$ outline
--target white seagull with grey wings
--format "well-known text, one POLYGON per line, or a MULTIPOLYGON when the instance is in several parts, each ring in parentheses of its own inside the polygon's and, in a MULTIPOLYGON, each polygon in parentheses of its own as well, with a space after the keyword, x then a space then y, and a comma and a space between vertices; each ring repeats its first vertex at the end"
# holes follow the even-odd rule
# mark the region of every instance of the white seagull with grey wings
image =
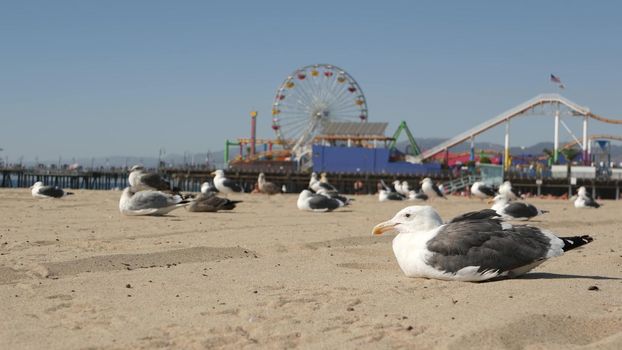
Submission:
POLYGON ((393 218, 374 227, 372 233, 376 236, 388 231, 394 231, 398 233, 393 242, 393 250, 400 267, 407 277, 416 277, 475 282, 504 277, 515 277, 526 273, 546 260, 561 255, 566 251, 591 242, 592 238, 586 235, 573 237, 557 237, 549 231, 525 225, 510 225, 495 218, 499 215, 491 209, 475 212, 471 212, 455 218, 445 225, 438 213, 431 206, 410 206, 399 211, 393 218))
POLYGON ((421 190, 430 198, 442 198, 447 199, 441 190, 435 185, 431 179, 426 177, 421 182, 421 190))
POLYGON ((66 192, 58 186, 48 186, 44 185, 41 181, 36 182, 30 187, 32 196, 36 198, 59 198, 63 197, 67 195, 73 195, 73 192, 66 192))
POLYGON ((219 169, 212 173, 214 176, 214 180, 213 178, 214 185, 218 191, 224 194, 228 194, 232 193, 243 192, 242 188, 239 184, 234 181, 227 178, 226 177, 223 170, 219 169))
POLYGON ((139 216, 150 215, 154 216, 167 214, 173 210, 190 204, 190 201, 184 199, 179 195, 175 195, 153 190, 137 191, 134 188, 126 187, 123 192, 119 202, 119 209, 122 214, 130 216, 139 216))
POLYGON ((161 176, 155 173, 151 173, 146 171, 142 165, 134 165, 130 170, 128 178, 128 182, 134 191, 151 190, 172 190, 171 186, 169 182, 164 180, 161 176))

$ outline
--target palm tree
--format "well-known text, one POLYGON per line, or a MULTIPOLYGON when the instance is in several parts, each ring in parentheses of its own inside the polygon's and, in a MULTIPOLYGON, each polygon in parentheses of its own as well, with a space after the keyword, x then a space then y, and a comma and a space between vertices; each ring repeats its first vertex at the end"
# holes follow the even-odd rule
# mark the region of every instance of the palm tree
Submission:
POLYGON ((567 166, 567 177, 569 182, 568 189, 568 196, 570 197, 572 194, 572 188, 571 169, 572 163, 578 156, 581 152, 575 148, 573 147, 567 147, 569 148, 564 148, 559 152, 566 158, 567 166))
POLYGON ((569 148, 564 148, 559 152, 565 157, 567 164, 567 178, 570 179, 571 173, 571 164, 581 153, 580 151, 573 147, 567 147, 569 148))
POLYGON ((553 151, 550 150, 546 148, 545 148, 541 151, 547 155, 547 162, 548 166, 551 166, 554 160, 554 156, 553 151))

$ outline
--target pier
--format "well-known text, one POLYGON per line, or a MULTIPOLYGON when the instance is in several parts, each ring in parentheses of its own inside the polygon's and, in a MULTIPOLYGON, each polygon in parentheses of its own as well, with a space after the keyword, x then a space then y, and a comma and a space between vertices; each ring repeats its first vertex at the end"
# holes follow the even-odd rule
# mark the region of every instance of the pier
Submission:
MULTIPOLYGON (((4 168, 0 170, 0 188, 28 188, 37 181, 67 189, 107 190, 122 189, 128 185, 128 171, 121 169, 83 170, 79 171, 68 170, 47 169, 4 168)), ((571 196, 579 186, 585 186, 594 190, 595 197, 606 199, 620 199, 620 180, 603 178, 599 179, 577 179, 576 184, 570 184, 569 179, 543 178, 530 177, 519 174, 507 173, 505 179, 511 181, 514 187, 525 193, 536 195, 571 196)), ((328 173, 328 179, 341 192, 347 194, 373 194, 377 192, 378 183, 382 180, 389 183, 396 179, 409 181, 411 186, 419 183, 427 175, 417 176, 377 174, 368 174, 328 173)), ((177 168, 164 168, 159 171, 163 178, 182 191, 189 192, 199 192, 202 183, 213 177, 209 174, 215 169, 177 168)), ((274 171, 264 171, 268 180, 284 187, 288 193, 297 193, 308 187, 309 173, 272 170, 274 171)), ((227 177, 238 182, 246 192, 253 191, 260 169, 247 169, 245 170, 226 170, 227 177)), ((449 172, 444 172, 440 175, 430 176, 435 182, 444 183, 457 179, 449 172)))

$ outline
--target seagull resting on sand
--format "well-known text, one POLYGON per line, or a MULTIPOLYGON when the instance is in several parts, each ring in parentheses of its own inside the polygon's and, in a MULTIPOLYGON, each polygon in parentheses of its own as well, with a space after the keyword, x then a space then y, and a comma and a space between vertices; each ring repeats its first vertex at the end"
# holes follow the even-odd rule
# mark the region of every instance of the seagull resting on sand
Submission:
POLYGON ((123 192, 119 202, 119 208, 121 213, 129 216, 154 215, 164 215, 175 209, 189 205, 190 201, 184 199, 179 195, 175 195, 153 190, 137 191, 130 187, 126 187, 123 192))
POLYGON ((135 165, 130 169, 130 173, 128 179, 129 186, 131 186, 134 191, 151 190, 172 190, 171 186, 169 182, 162 179, 161 176, 155 173, 148 173, 142 165, 135 165))
POLYGON ((406 276, 475 282, 498 278, 509 278, 519 276, 526 273, 550 258, 562 255, 566 251, 582 246, 592 241, 591 236, 557 237, 550 231, 524 225, 513 226, 496 218, 498 214, 491 209, 463 214, 445 225, 437 212, 431 206, 410 206, 399 211, 393 218, 374 227, 372 233, 376 236, 388 231, 394 231, 398 233, 393 242, 393 250, 399 265, 406 276))
POLYGON ((66 192, 58 186, 46 186, 40 181, 36 182, 30 187, 32 196, 35 198, 60 198, 69 195, 73 195, 73 192, 66 192))
POLYGON ((574 202, 575 209, 576 208, 599 208, 600 204, 595 201, 591 196, 591 195, 587 193, 585 186, 581 186, 578 190, 577 197, 574 202))
POLYGON ((263 172, 259 174, 258 179, 258 187, 260 191, 261 192, 270 195, 281 193, 281 189, 277 185, 272 182, 268 182, 265 178, 265 174, 263 172))

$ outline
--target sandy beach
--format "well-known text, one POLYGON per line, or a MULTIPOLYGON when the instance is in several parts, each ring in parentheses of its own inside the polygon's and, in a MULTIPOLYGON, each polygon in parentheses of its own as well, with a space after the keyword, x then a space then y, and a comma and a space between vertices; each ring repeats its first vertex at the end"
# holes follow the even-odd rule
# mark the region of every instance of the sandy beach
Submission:
MULTIPOLYGON (((184 349, 241 348, 301 348, 514 349, 622 349, 622 202, 606 201, 599 210, 577 210, 570 201, 530 199, 531 203, 551 212, 530 224, 550 229, 559 235, 591 234, 595 242, 549 261, 522 278, 484 283, 472 283, 406 278, 399 269, 391 249, 392 236, 371 237, 372 226, 391 217, 407 203, 379 203, 376 196, 357 196, 353 206, 330 213, 303 213, 296 208, 296 195, 261 196, 248 194, 229 197, 245 201, 231 213, 191 213, 181 208, 164 217, 123 217, 118 210, 119 191, 75 191, 75 195, 58 200, 34 200, 27 189, 1 189, 0 200, 0 349, 79 349, 180 348, 184 349)), ((489 205, 478 200, 452 197, 447 201, 431 201, 445 220, 469 210, 483 209, 489 205)))

